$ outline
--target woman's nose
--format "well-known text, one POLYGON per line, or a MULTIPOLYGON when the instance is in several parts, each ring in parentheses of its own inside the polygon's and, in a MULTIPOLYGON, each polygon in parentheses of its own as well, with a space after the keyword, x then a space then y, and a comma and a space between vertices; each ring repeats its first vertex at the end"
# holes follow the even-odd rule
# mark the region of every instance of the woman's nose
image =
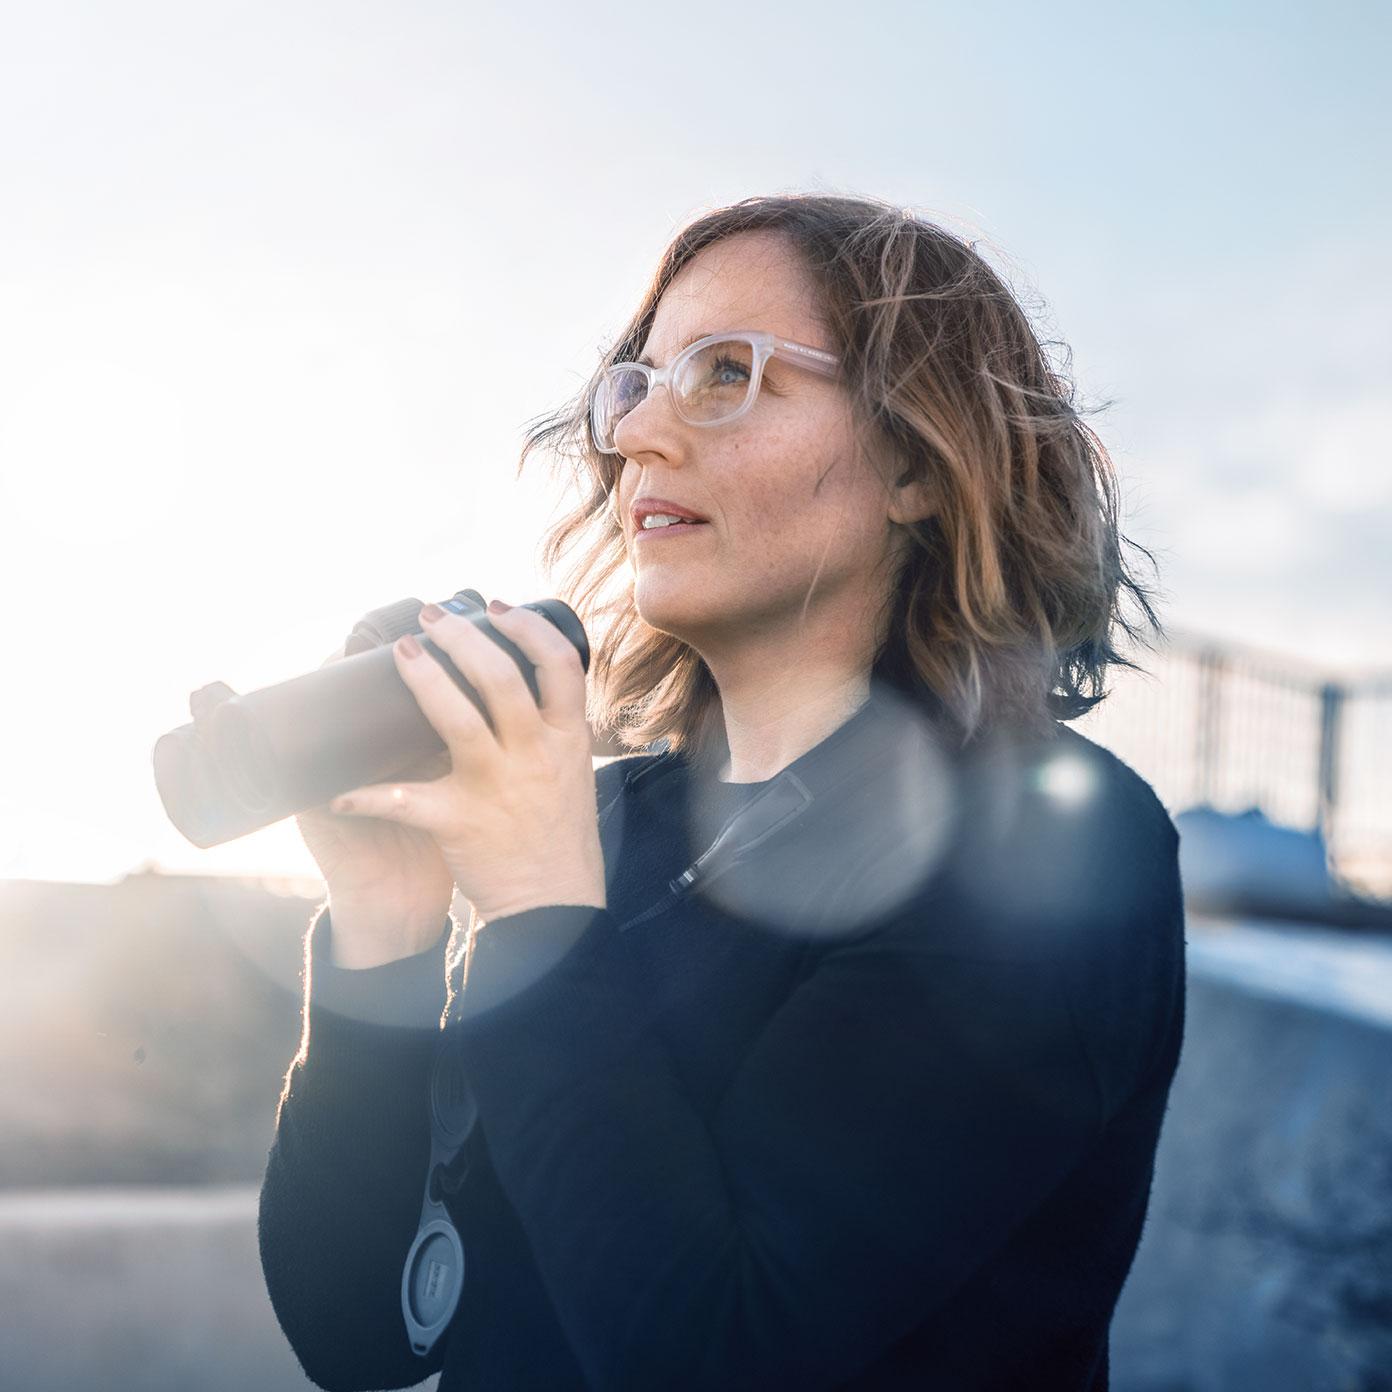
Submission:
POLYGON ((613 431, 613 441, 620 454, 627 458, 636 458, 644 452, 657 452, 669 455, 675 444, 674 434, 681 431, 683 424, 673 408, 670 387, 665 383, 649 393, 620 419, 613 431))

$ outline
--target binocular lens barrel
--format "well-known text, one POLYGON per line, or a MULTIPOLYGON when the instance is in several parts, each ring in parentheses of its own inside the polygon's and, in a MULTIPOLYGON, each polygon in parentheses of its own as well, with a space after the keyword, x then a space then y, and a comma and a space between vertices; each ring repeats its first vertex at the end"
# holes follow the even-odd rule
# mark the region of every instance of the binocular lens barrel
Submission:
MULTIPOLYGON (((420 634, 418 600, 406 599, 370 612, 358 622, 345 644, 345 657, 304 675, 241 696, 219 682, 190 695, 191 722, 159 738, 153 752, 155 781, 169 819, 190 842, 206 850, 323 803, 353 788, 403 777, 408 769, 446 748, 397 671, 391 644, 404 633, 420 634)), ((536 700, 539 696, 534 667, 524 654, 491 624, 478 591, 461 590, 440 605, 472 621, 515 660, 536 700)), ((546 599, 523 606, 543 615, 573 643, 588 671, 589 647, 582 623, 570 607, 558 599, 546 599)), ((425 638, 421 644, 492 724, 482 698, 441 649, 425 638)))

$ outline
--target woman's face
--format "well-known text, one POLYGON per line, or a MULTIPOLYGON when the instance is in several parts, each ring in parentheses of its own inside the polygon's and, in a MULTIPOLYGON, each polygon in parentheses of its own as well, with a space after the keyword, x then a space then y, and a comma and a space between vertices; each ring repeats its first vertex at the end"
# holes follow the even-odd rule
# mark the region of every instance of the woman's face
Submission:
MULTIPOLYGON (((622 461, 617 503, 634 578, 636 608, 645 622, 706 652, 743 636, 767 637, 798 623, 815 575, 817 584, 806 617, 814 624, 850 624, 863 634, 888 579, 881 570, 892 538, 886 491, 869 466, 852 462, 853 424, 849 399, 840 383, 773 357, 766 364, 758 398, 744 416, 728 425, 691 426, 674 413, 669 391, 660 389, 623 417, 614 436, 622 461), (643 532, 633 506, 656 498, 707 519, 701 525, 643 532)), ((742 233, 707 248, 683 269, 663 295, 641 356, 663 367, 691 340, 725 330, 756 329, 811 346, 837 351, 818 311, 815 289, 790 245, 777 233, 742 233)))

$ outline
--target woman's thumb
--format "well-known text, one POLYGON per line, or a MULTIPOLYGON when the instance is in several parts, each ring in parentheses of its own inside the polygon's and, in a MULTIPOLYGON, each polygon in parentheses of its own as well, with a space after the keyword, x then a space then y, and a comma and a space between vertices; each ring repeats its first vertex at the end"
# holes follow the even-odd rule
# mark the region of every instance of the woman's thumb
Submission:
POLYGON ((394 782, 364 786, 332 800, 328 810, 343 815, 374 817, 395 822, 433 833, 442 828, 447 810, 447 795, 437 783, 394 782))

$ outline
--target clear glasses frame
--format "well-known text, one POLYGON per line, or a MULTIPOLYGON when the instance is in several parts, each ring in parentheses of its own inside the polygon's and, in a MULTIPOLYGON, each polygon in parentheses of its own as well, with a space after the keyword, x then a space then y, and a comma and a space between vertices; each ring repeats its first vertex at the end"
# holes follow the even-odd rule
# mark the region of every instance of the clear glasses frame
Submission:
POLYGON ((781 338, 767 331, 741 330, 712 334, 697 340, 678 353, 666 367, 658 368, 639 362, 613 363, 605 369, 591 397, 590 410, 591 437, 596 447, 603 454, 619 454, 616 444, 601 444, 604 430, 599 411, 601 391, 617 373, 636 371, 646 376, 646 401, 659 387, 667 385, 675 413, 688 424, 705 427, 729 424, 744 415, 752 406, 758 395, 766 362, 773 356, 828 378, 838 376, 839 357, 825 350, 781 338), (752 351, 752 369, 744 401, 734 410, 715 419, 693 419, 682 410, 677 393, 671 391, 671 383, 697 353, 717 343, 737 341, 749 344, 752 351))

